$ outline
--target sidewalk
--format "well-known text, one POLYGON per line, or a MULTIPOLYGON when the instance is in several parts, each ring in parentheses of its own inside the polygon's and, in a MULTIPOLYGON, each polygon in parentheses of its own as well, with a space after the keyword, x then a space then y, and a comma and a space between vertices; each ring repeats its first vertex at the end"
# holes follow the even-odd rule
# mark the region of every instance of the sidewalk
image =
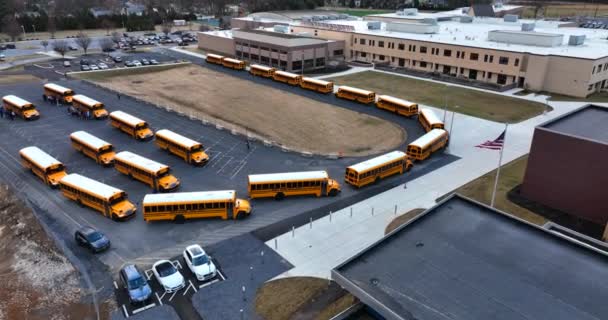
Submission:
MULTIPOLYGON (((270 240, 266 244, 274 250, 276 241, 276 251, 295 267, 277 277, 302 276, 312 276, 329 278, 331 269, 383 237, 385 228, 395 216, 417 208, 428 208, 434 204, 437 198, 486 173, 495 169, 499 155, 497 151, 475 148, 477 144, 494 139, 505 129, 503 124, 493 122, 464 115, 447 112, 446 123, 449 130, 451 117, 455 115, 452 131, 451 141, 448 151, 461 159, 407 183, 407 189, 402 185, 313 222, 312 227, 308 224, 270 240)), ((509 162, 528 153, 535 126, 586 104, 581 102, 555 102, 551 104, 555 111, 510 126, 507 132, 503 163, 509 162)), ((443 117, 443 110, 434 109, 439 116, 443 117)))

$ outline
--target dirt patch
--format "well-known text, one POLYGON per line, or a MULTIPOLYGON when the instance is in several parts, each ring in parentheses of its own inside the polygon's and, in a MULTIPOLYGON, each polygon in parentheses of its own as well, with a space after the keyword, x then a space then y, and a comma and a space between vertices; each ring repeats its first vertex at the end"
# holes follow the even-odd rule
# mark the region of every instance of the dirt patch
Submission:
POLYGON ((119 77, 93 79, 101 85, 161 106, 166 106, 183 113, 193 115, 220 125, 227 129, 258 136, 296 150, 324 154, 341 153, 345 156, 364 156, 378 153, 396 148, 406 139, 406 132, 400 127, 392 123, 375 117, 341 108, 225 74, 197 66, 186 66, 144 74, 126 74, 119 77))
MULTIPOLYGON (((0 319, 51 319, 55 320, 68 319, 86 319, 95 317, 95 312, 92 305, 84 301, 86 294, 81 288, 79 274, 72 265, 56 247, 39 224, 32 212, 22 201, 18 199, 4 186, 0 186, 0 276, 2 283, 2 290, 0 290, 0 319)), ((110 314, 107 309, 105 315, 110 314)))
POLYGON ((30 82, 39 81, 40 79, 32 75, 26 74, 3 75, 1 75, 0 73, 0 85, 12 84, 22 82, 30 82))
POLYGON ((385 235, 391 232, 396 229, 400 226, 408 222, 419 215, 427 209, 420 208, 416 208, 418 209, 413 209, 404 214, 401 215, 393 219, 387 226, 385 230, 385 235))

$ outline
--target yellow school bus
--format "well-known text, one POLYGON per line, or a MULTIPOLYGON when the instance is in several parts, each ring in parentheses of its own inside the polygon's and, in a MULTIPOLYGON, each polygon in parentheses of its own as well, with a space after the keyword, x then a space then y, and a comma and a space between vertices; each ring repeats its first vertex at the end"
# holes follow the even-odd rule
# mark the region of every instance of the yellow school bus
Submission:
POLYGON ((433 111, 429 109, 421 109, 418 116, 418 120, 419 122, 426 132, 428 132, 434 129, 444 129, 444 125, 443 121, 441 121, 433 111))
POLYGON ((334 83, 330 81, 321 80, 307 77, 303 77, 300 84, 301 88, 302 88, 323 93, 332 93, 334 88, 334 83))
POLYGON ((104 119, 108 117, 108 112, 104 109, 104 104, 100 102, 86 96, 79 94, 73 96, 72 101, 72 106, 81 112, 89 112, 96 119, 104 119))
POLYGON ((276 68, 269 67, 261 65, 253 64, 252 64, 249 71, 250 73, 251 74, 255 76, 259 76, 267 78, 272 78, 274 73, 276 70, 276 68))
POLYGON ((134 138, 138 140, 145 141, 153 139, 154 134, 145 121, 138 118, 122 111, 115 111, 110 114, 110 124, 114 127, 128 134, 134 138))
POLYGON ((328 196, 336 196, 341 191, 341 187, 339 183, 329 177, 326 171, 309 171, 305 172, 297 172, 248 175, 248 190, 250 198, 274 197, 276 200, 280 200, 287 196, 305 195, 328 196))
POLYGON ((21 149, 19 152, 22 166, 27 169, 28 169, 48 185, 52 187, 57 187, 62 178, 67 175, 65 166, 59 161, 46 153, 37 147, 32 146, 21 149))
POLYGON ((274 72, 273 77, 274 80, 280 82, 286 83, 294 86, 299 85, 302 79, 302 76, 300 75, 284 71, 282 71, 278 70, 274 72))
POLYGON ((174 190, 180 186, 180 180, 171 174, 171 170, 169 166, 157 162, 127 151, 116 153, 114 160, 114 166, 116 170, 132 178, 140 181, 146 184, 156 191, 167 192, 174 190))
POLYGON ((378 108, 383 109, 408 117, 418 114, 418 104, 401 99, 390 96, 384 95, 379 95, 377 98, 376 105, 378 108))
POLYGON ((89 207, 97 211, 101 212, 104 216, 116 221, 125 220, 133 217, 136 213, 136 206, 129 201, 127 195, 124 191, 83 176, 78 174, 69 174, 60 180, 60 189, 65 197, 76 202, 80 205, 89 207))
POLYGON ((215 64, 222 65, 222 58, 223 60, 224 56, 209 53, 206 57, 206 62, 215 64))
POLYGON ((76 131, 71 134, 70 138, 73 148, 96 161, 96 163, 106 166, 113 165, 115 153, 112 145, 105 141, 84 131, 76 131))
POLYGON ((245 62, 240 60, 235 59, 226 57, 225 56, 222 60, 222 65, 225 67, 237 70, 244 70, 246 66, 245 62))
POLYGON ((187 163, 197 165, 203 165, 207 163, 210 157, 203 151, 203 145, 200 143, 169 130, 163 129, 157 131, 155 135, 155 143, 160 148, 178 156, 186 161, 187 163))
POLYGON ((143 202, 143 214, 145 222, 163 220, 169 221, 182 222, 187 219, 210 218, 220 218, 224 220, 231 219, 244 219, 252 212, 250 203, 246 200, 236 198, 236 192, 233 190, 226 190, 222 191, 186 192, 181 193, 161 194, 149 194, 144 197, 143 202))
POLYGON ((371 91, 356 88, 347 86, 340 86, 335 95, 339 98, 355 101, 365 104, 371 103, 375 101, 375 93, 371 91))
POLYGON ((4 110, 8 113, 13 112, 18 116, 26 120, 37 120, 40 116, 39 112, 35 108, 35 106, 31 103, 14 95, 7 95, 2 98, 4 110))
POLYGON ((360 187, 377 182, 382 179, 395 174, 402 174, 413 167, 412 161, 408 159, 406 153, 399 151, 395 151, 370 159, 348 167, 345 174, 345 181, 353 186, 360 187))
POLYGON ((419 161, 423 160, 427 158, 433 153, 445 147, 448 141, 449 137, 447 131, 440 129, 433 129, 407 146, 407 155, 411 158, 419 161))
POLYGON ((64 104, 68 104, 72 102, 72 98, 75 93, 70 89, 56 84, 50 83, 44 84, 43 100, 48 101, 54 102, 58 102, 64 104))

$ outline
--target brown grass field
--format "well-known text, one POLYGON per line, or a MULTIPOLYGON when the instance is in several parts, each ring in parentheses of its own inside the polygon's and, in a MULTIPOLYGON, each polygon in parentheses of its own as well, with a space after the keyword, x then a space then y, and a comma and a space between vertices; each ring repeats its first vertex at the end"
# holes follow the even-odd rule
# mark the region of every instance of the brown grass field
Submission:
POLYGON ((150 69, 154 72, 123 70, 112 72, 81 74, 83 78, 97 82, 101 85, 161 106, 167 106, 173 109, 223 126, 227 129, 255 135, 278 143, 293 149, 321 154, 341 153, 345 156, 363 156, 393 149, 399 146, 406 137, 406 132, 400 127, 390 122, 374 117, 316 101, 304 97, 237 78, 223 73, 192 65, 166 69, 150 69))
MULTIPOLYGON (((541 9, 540 13, 545 17, 557 18, 557 17, 580 16, 604 16, 608 14, 608 4, 586 3, 566 3, 562 4, 552 4, 545 7, 544 12, 541 9)), ((528 6, 524 8, 523 17, 528 18, 533 18, 534 14, 534 7, 528 6)))

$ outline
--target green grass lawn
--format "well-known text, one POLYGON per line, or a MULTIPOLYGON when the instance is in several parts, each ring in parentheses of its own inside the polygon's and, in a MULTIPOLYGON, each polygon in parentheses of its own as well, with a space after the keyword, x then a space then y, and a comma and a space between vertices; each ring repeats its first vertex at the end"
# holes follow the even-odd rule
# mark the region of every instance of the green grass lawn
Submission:
POLYGON ((568 101, 587 102, 591 103, 593 102, 604 103, 608 103, 608 92, 597 92, 592 94, 585 98, 575 97, 553 93, 545 92, 535 92, 526 90, 522 90, 514 94, 519 96, 523 96, 531 94, 536 94, 550 96, 549 101, 568 101))
POLYGON ((361 17, 374 14, 382 14, 394 12, 394 10, 390 10, 370 9, 343 9, 341 10, 335 10, 336 12, 341 13, 347 14, 353 16, 361 17))
POLYGON ((337 85, 347 85, 374 91, 378 94, 386 94, 422 104, 443 108, 447 97, 448 110, 481 118, 499 122, 517 123, 543 113, 544 110, 548 110, 551 108, 541 103, 475 90, 454 86, 447 86, 443 84, 372 71, 366 71, 334 78, 337 85))

